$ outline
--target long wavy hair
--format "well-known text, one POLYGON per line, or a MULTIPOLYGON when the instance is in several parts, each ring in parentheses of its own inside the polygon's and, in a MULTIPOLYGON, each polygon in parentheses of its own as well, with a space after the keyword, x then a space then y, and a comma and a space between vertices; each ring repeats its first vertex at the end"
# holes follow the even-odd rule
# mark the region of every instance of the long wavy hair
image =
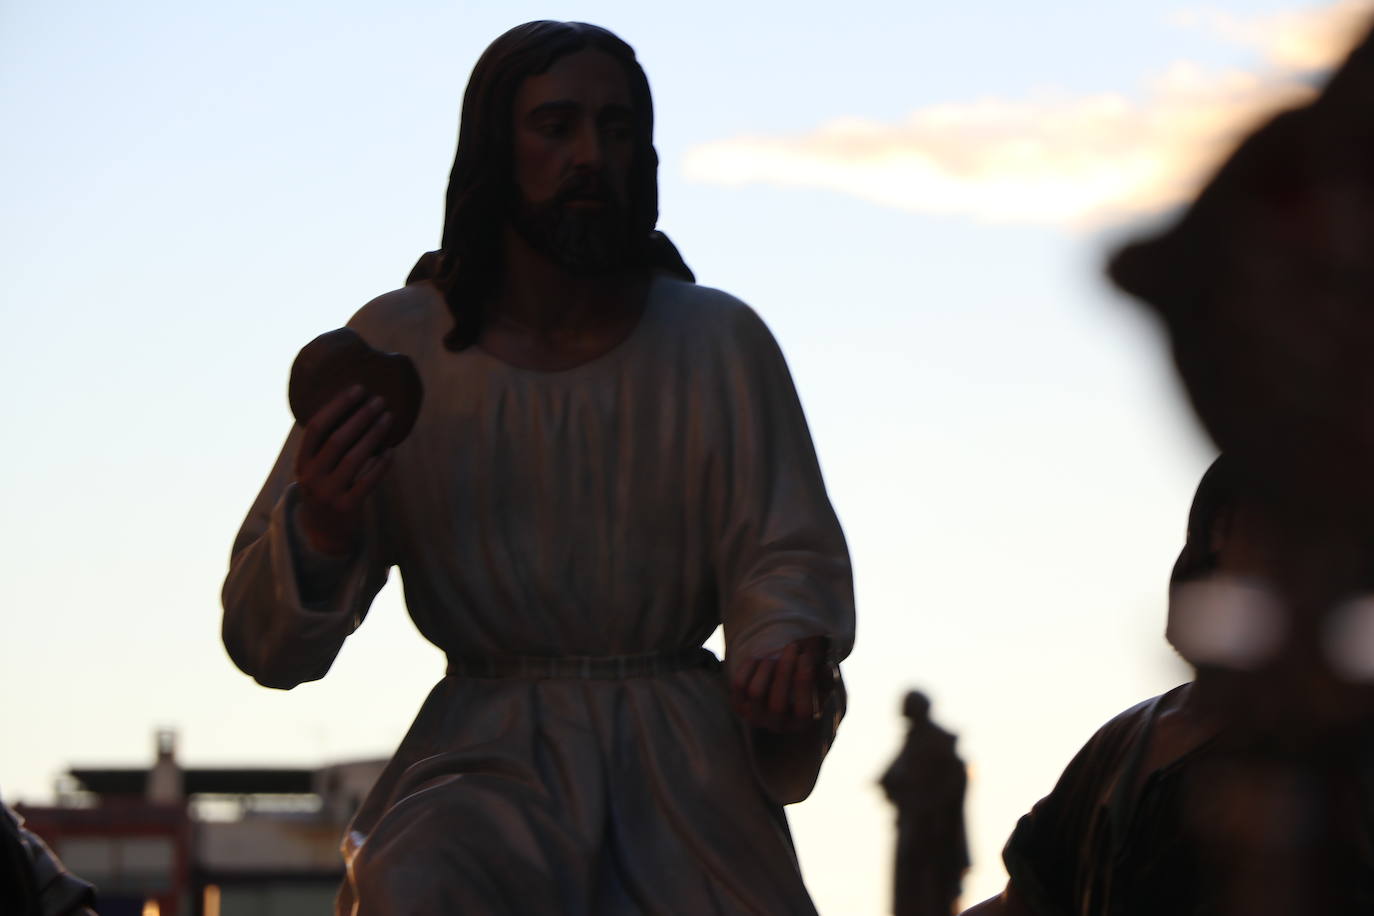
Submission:
POLYGON ((498 285, 502 267, 501 226, 507 215, 513 178, 514 100, 524 79, 544 73, 559 58, 589 48, 604 52, 619 62, 624 70, 634 111, 634 152, 629 179, 628 219, 633 246, 629 259, 631 266, 665 270, 691 282, 694 277, 671 242, 655 228, 658 216, 657 155, 652 143, 653 111, 648 80, 631 47, 608 30, 587 23, 546 21, 527 22, 504 33, 487 48, 475 65, 463 99, 458 144, 448 186, 441 249, 421 256, 406 283, 431 279, 444 296, 455 323, 444 339, 447 348, 456 352, 474 344, 483 328, 485 304, 498 285))

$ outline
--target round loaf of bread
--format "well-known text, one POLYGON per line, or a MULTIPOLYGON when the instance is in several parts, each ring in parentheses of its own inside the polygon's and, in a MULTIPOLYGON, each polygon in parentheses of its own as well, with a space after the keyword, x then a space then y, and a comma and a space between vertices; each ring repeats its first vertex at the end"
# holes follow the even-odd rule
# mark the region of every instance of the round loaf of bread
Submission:
POLYGON ((398 445, 411 431, 417 419, 423 395, 422 383, 412 361, 404 355, 379 351, 370 346, 351 328, 339 328, 320 335, 301 349, 292 366, 288 390, 290 408, 298 423, 304 425, 323 407, 340 393, 356 384, 362 387, 369 395, 382 397, 393 418, 386 437, 386 447, 398 445))

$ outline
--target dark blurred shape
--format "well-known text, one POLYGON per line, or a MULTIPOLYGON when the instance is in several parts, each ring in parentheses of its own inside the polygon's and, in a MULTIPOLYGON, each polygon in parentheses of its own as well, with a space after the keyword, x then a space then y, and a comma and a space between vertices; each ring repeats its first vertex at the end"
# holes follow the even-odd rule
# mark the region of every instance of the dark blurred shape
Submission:
POLYGON ((6 805, 0 802, 0 914, 7 916, 94 916, 95 897, 92 885, 69 873, 40 837, 25 828, 23 819, 6 805))
MULTIPOLYGON (((1196 772, 1188 794, 1191 840, 1208 853, 1204 882, 1218 893, 1218 913, 1261 916, 1374 910, 1374 810, 1370 777, 1374 756, 1374 401, 1374 38, 1368 34, 1311 104, 1276 116, 1243 142, 1180 220, 1165 233, 1124 247, 1108 265, 1113 281, 1154 308, 1167 327, 1178 369, 1202 424, 1233 461, 1234 480, 1244 488, 1263 527, 1264 583, 1271 617, 1283 638, 1272 652, 1226 677, 1212 699, 1214 715, 1226 725, 1224 743, 1196 772)), ((1237 600, 1231 588, 1227 611, 1255 617, 1256 599, 1237 600)), ((1215 663, 1182 643, 1179 651, 1197 666, 1215 663)), ((1215 595, 1197 606, 1215 611, 1225 596, 1215 595)))
MULTIPOLYGON (((1374 752, 1366 719, 1332 716, 1326 678, 1292 648, 1293 602, 1279 585, 1294 553, 1291 530, 1224 455, 1203 476, 1189 516, 1188 539, 1173 570, 1167 634, 1170 641, 1194 666, 1194 680, 1122 712, 1098 731, 1068 765, 1052 792, 1022 818, 1003 852, 1010 879, 1006 892, 969 911, 980 916, 1083 914, 1105 916, 1295 916, 1302 913, 1374 913, 1374 752)), ((1347 713, 1359 705, 1336 704, 1333 709, 1347 713)), ((1364 554, 1369 569, 1374 570, 1373 552, 1364 554)))
POLYGON ((1128 244, 1112 258, 1107 271, 1118 287, 1150 304, 1167 325, 1178 367, 1200 419, 1220 447, 1249 475, 1257 476, 1273 498, 1302 502, 1310 510, 1338 514, 1374 511, 1374 475, 1367 473, 1374 451, 1374 373, 1374 193, 1374 35, 1364 39, 1312 104, 1279 114, 1244 141, 1176 224, 1160 235, 1128 244))
POLYGON ((1214 460, 1201 478, 1189 511, 1185 544, 1177 559, 1171 575, 1171 584, 1178 584, 1199 578, 1215 569, 1216 559, 1212 533, 1218 516, 1236 501, 1238 485, 1235 462, 1223 455, 1214 460))
POLYGON ((881 785, 898 812, 898 842, 894 873, 894 915, 899 916, 951 916, 960 895, 963 874, 969 866, 963 810, 967 780, 966 769, 955 750, 956 737, 930 721, 928 698, 919 691, 908 692, 902 711, 910 724, 904 747, 881 779, 881 785))

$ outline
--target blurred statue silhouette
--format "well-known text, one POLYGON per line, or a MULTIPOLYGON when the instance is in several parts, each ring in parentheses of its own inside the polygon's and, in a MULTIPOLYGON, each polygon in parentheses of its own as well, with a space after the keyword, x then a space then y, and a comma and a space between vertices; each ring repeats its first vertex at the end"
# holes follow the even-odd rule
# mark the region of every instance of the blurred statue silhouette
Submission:
POLYGON ((1312 104, 1274 117, 1243 142, 1177 223, 1158 236, 1126 246, 1110 263, 1112 279, 1152 306, 1167 326, 1177 366, 1200 420, 1225 454, 1202 481, 1171 594, 1168 638, 1196 671, 1193 682, 1129 710, 1106 725, 1070 764, 1054 791, 1021 820, 1004 853, 1011 881, 1004 894, 973 909, 975 913, 1190 914, 1268 916, 1374 912, 1374 551, 1374 308, 1374 35, 1367 35, 1312 104))
POLYGON ((1374 728, 1374 548, 1374 410, 1374 171, 1374 39, 1367 34, 1312 104, 1278 115, 1245 140, 1181 219, 1164 233, 1125 247, 1109 265, 1113 280, 1156 310, 1168 330, 1178 368, 1200 420, 1233 462, 1259 517, 1269 520, 1266 595, 1237 603, 1236 618, 1272 617, 1281 636, 1237 676, 1223 705, 1233 750, 1199 795, 1226 810, 1198 827, 1214 851, 1215 880, 1228 888, 1221 912, 1265 915, 1322 912, 1368 912, 1369 845, 1357 819, 1365 816, 1374 728))
POLYGON ((223 639, 233 661, 267 687, 288 688, 323 676, 395 566, 403 576, 407 609, 421 633, 448 653, 448 667, 344 837, 347 877, 335 907, 350 916, 432 913, 812 913, 782 808, 809 795, 845 705, 837 664, 853 645, 853 591, 848 553, 783 355, 764 323, 745 303, 697 284, 673 245, 659 232, 652 104, 647 80, 629 45, 599 26, 543 21, 518 26, 498 38, 476 63, 465 96, 440 250, 422 255, 402 288, 369 302, 347 323, 370 349, 408 358, 425 392, 410 435, 387 446, 397 406, 362 384, 348 386, 295 426, 236 540, 224 589, 223 639), (726 670, 702 643, 723 624, 726 670))
MULTIPOLYGON (((1308 852, 1323 804, 1319 787, 1282 765, 1283 755, 1303 750, 1305 732, 1266 733, 1261 740, 1250 726, 1257 714, 1243 711, 1258 669, 1283 650, 1283 611, 1270 574, 1282 564, 1286 543, 1278 521, 1234 461, 1223 455, 1204 475, 1190 510, 1187 540, 1172 573, 1166 638, 1195 668, 1194 680, 1121 713, 1097 732, 1067 767, 1053 791, 1020 820, 1003 853, 1010 880, 1003 894, 967 911, 972 916, 1079 913, 1100 916, 1195 916, 1314 912, 1374 912, 1374 785, 1345 785, 1347 809, 1340 825, 1347 843, 1323 873, 1330 885, 1318 893, 1289 867, 1308 852), (1339 910, 1307 908, 1322 898, 1341 903, 1339 910)), ((1368 571, 1374 575, 1374 552, 1368 553, 1368 571)), ((1361 754, 1366 765, 1374 762, 1366 747, 1361 754)))
POLYGON ((1374 399, 1374 369, 1367 355, 1374 344, 1374 319, 1368 306, 1374 290, 1374 86, 1374 37, 1372 33, 1358 46, 1312 104, 1279 114, 1246 138, 1192 205, 1169 230, 1126 246, 1109 262, 1110 277, 1125 291, 1147 302, 1167 327, 1178 369, 1202 424, 1243 473, 1257 478, 1257 491, 1289 513, 1347 518, 1374 513, 1374 476, 1367 473, 1369 455, 1374 455, 1374 417, 1366 408, 1374 399))
POLYGON ((0 801, 0 913, 4 916, 96 916, 94 886, 69 873, 40 837, 24 827, 24 819, 6 804, 0 801))
POLYGON ((904 699, 903 714, 911 723, 902 750, 880 780, 887 797, 897 808, 898 838, 894 870, 894 913, 898 916, 950 916, 958 903, 963 875, 969 864, 964 822, 964 802, 967 779, 965 766, 955 751, 956 737, 933 723, 929 717, 930 701, 921 691, 910 691, 904 699))

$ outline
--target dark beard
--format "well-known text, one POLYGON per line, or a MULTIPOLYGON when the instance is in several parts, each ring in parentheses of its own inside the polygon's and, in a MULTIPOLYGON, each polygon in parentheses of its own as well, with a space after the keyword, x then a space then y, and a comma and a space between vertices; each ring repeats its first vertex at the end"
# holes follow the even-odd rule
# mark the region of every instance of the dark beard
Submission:
POLYGON ((600 179, 593 176, 568 182, 552 199, 532 203, 515 190, 509 214, 514 229, 534 249, 570 273, 583 276, 610 273, 625 268, 630 262, 628 223, 624 209, 600 179), (567 206, 569 200, 594 198, 605 202, 601 207, 585 209, 567 206))

